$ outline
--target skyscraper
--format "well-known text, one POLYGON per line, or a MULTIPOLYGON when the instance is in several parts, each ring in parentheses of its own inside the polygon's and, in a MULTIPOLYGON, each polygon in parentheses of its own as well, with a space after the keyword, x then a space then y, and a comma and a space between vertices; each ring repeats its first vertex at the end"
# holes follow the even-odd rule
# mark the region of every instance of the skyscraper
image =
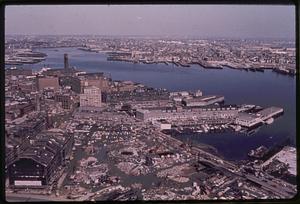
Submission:
POLYGON ((69 69, 68 54, 64 54, 64 69, 67 70, 69 69))

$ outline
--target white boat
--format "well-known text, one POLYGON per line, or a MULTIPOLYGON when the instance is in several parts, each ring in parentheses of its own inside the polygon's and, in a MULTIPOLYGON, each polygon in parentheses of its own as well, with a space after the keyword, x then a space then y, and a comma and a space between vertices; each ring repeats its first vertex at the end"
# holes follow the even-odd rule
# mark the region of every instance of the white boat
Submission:
POLYGON ((271 124, 275 121, 274 120, 272 117, 270 118, 264 122, 268 123, 266 124, 271 124))
POLYGON ((240 127, 239 125, 235 127, 235 131, 240 131, 241 129, 241 125, 240 127))

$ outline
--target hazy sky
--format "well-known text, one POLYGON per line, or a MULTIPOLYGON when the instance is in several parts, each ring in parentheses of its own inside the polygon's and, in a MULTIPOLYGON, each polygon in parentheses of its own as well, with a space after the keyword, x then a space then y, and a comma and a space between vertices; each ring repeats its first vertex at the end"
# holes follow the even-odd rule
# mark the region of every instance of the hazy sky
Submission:
POLYGON ((5 34, 88 34, 111 35, 166 35, 189 36, 210 37, 273 38, 295 38, 295 10, 293 6, 231 5, 142 5, 113 5, 109 6, 105 5, 76 5, 56 6, 51 5, 47 6, 7 6, 5 12, 5 34))

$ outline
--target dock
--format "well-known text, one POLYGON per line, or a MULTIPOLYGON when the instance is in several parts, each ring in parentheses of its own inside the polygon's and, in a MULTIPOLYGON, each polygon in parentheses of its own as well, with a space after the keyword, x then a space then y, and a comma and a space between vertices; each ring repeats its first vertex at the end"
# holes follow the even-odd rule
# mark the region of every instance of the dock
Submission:
POLYGON ((266 108, 258 112, 257 115, 258 116, 264 121, 265 121, 271 118, 279 115, 283 113, 284 112, 283 108, 277 107, 271 106, 273 107, 266 108))

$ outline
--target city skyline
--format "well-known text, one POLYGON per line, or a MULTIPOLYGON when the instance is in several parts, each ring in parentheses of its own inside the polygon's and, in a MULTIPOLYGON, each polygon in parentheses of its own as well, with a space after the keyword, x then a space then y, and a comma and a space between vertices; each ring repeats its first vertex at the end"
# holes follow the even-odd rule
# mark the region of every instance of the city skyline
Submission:
POLYGON ((7 6, 5 17, 5 35, 19 34, 30 35, 82 35, 127 36, 147 36, 180 37, 187 38, 191 37, 206 38, 267 38, 295 39, 295 13, 294 6, 288 6, 220 5, 137 5, 126 6, 112 5, 83 5, 70 5, 66 6, 7 6))

